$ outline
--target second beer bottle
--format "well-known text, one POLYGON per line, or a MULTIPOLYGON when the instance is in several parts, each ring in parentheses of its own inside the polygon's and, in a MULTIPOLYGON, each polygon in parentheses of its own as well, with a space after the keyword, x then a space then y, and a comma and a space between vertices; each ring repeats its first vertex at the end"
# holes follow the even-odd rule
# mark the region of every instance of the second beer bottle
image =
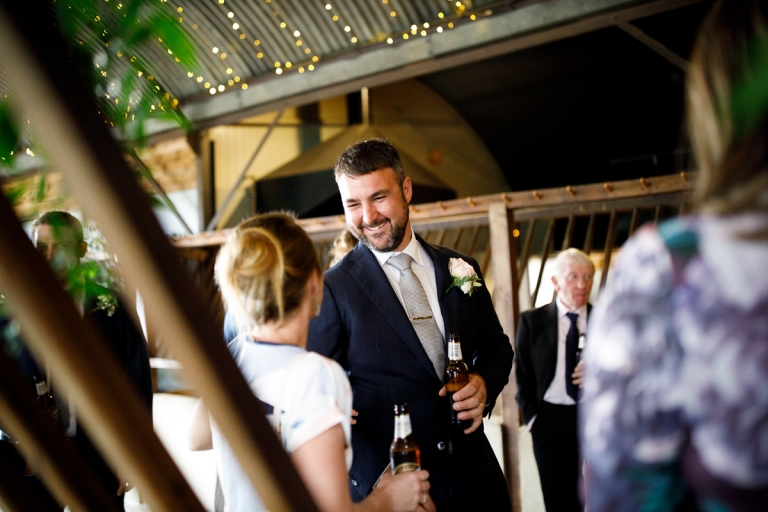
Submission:
POLYGON ((395 404, 395 428, 394 439, 390 449, 391 469, 393 475, 412 471, 416 471, 420 469, 420 450, 413 436, 408 406, 406 403, 395 404))
POLYGON ((54 425, 59 426, 59 412, 55 401, 47 386, 46 380, 40 376, 34 376, 34 380, 37 392, 37 401, 43 408, 54 425))
POLYGON ((445 386, 449 400, 451 416, 451 426, 463 430, 472 426, 473 420, 459 420, 458 413, 453 407, 454 403, 453 396, 456 391, 458 391, 468 384, 469 380, 469 373, 467 365, 463 361, 459 334, 455 332, 449 333, 448 352, 449 361, 445 371, 445 386))

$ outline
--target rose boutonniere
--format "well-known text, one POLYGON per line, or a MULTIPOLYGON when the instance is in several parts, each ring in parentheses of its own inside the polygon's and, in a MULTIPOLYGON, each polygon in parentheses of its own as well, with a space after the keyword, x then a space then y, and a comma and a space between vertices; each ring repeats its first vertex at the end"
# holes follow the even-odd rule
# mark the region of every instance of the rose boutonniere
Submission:
POLYGON ((459 288, 466 294, 471 296, 475 288, 482 286, 480 279, 472 266, 461 258, 451 258, 449 261, 449 271, 452 278, 452 284, 446 289, 446 293, 455 287, 459 288))
POLYGON ((118 305, 117 297, 113 294, 109 293, 107 294, 97 295, 97 303, 95 309, 104 310, 109 317, 113 316, 115 312, 118 305))

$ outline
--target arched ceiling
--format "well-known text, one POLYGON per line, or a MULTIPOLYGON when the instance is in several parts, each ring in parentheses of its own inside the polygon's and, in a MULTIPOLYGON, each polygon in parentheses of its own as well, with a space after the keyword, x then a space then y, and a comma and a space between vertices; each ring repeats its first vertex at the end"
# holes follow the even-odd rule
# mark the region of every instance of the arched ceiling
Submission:
POLYGON ((219 85, 224 85, 226 90, 243 88, 244 83, 271 75, 312 73, 321 61, 338 58, 379 45, 389 44, 449 30, 469 16, 469 11, 481 10, 484 16, 492 15, 494 6, 498 9, 511 5, 515 1, 481 0, 449 1, 443 0, 167 0, 169 4, 190 33, 200 59, 199 69, 191 70, 195 76, 189 77, 166 59, 156 63, 165 78, 174 80, 175 89, 180 99, 190 99, 198 95, 210 94, 211 87, 204 87, 197 77, 202 76, 204 82, 210 82, 217 94, 219 85), (236 76, 241 77, 242 82, 228 83, 236 76))
MULTIPOLYGON (((189 69, 175 62, 176 58, 162 42, 143 45, 140 56, 148 67, 138 83, 150 88, 152 77, 157 77, 197 128, 205 128, 288 106, 296 106, 357 90, 429 74, 616 25, 700 1, 696 0, 401 0, 162 0, 174 17, 173 22, 187 32, 197 55, 197 63, 189 69)), ((167 132, 174 126, 156 121, 147 127, 148 134, 167 132)), ((104 39, 98 31, 82 29, 81 37, 104 39)), ((114 0, 116 13, 129 8, 114 0)), ((0 71, 0 93, 8 92, 0 71)))
MULTIPOLYGON (((180 108, 197 127, 205 128, 288 106, 297 106, 333 96, 427 74, 607 27, 693 3, 697 0, 482 0, 167 0, 189 33, 199 56, 198 69, 186 70, 159 54, 150 64, 180 101, 180 108)), ((149 128, 150 134, 169 130, 169 125, 157 124, 149 128)))
MULTIPOLYGON (((701 7, 705 13, 708 0, 166 0, 178 23, 187 31, 200 59, 196 70, 182 68, 159 47, 147 49, 148 72, 160 78, 197 129, 236 122, 247 117, 417 77, 457 109, 487 145, 513 189, 539 187, 544 176, 563 175, 562 180, 586 182, 613 177, 615 170, 637 155, 673 150, 679 136, 680 84, 685 54, 697 26, 686 6, 701 7), (663 140, 649 140, 661 127, 666 130, 663 140), (603 166, 602 175, 588 171, 603 166)), ((150 143, 182 135, 174 126, 152 121, 147 127, 150 143)), ((7 91, 0 69, 0 93, 7 91)))

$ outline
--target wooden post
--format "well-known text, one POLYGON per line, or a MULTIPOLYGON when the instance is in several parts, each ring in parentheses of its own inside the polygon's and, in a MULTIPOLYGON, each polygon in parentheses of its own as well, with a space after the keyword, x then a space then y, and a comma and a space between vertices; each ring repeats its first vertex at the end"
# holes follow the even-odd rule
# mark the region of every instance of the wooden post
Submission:
POLYGON ((599 291, 602 291, 607 281, 609 271, 610 267, 616 234, 618 213, 614 210, 611 212, 604 250, 604 255, 603 266, 599 291))
POLYGON ((528 267, 528 262, 532 244, 536 223, 536 219, 531 219, 528 223, 528 229, 523 247, 522 253, 519 264, 518 273, 518 288, 515 292, 519 294, 520 290, 520 282, 526 274, 528 267))
POLYGON ((571 247, 572 238, 575 227, 575 216, 571 214, 568 218, 568 221, 565 234, 563 241, 561 250, 565 250, 571 247))
POLYGON ((215 206, 212 203, 213 193, 212 191, 215 187, 212 164, 211 161, 206 162, 204 155, 208 153, 203 150, 203 133, 199 130, 194 130, 187 135, 187 140, 195 155, 197 171, 198 222, 199 227, 198 231, 202 232, 212 217, 215 206))
POLYGON ((541 262, 534 291, 531 297, 531 307, 536 307, 536 302, 542 281, 546 262, 554 240, 554 230, 557 219, 553 217, 554 218, 549 219, 549 223, 542 251, 541 262))
MULTIPOLYGON (((509 337, 510 343, 514 344, 516 328, 516 321, 519 315, 519 305, 517 297, 517 248, 513 230, 515 226, 513 210, 508 210, 504 203, 496 203, 489 206, 490 241, 493 257, 492 263, 495 284, 493 296, 495 308, 504 331, 509 337)), ((517 393, 516 379, 513 366, 509 382, 502 391, 504 451, 505 472, 512 501, 512 512, 521 512, 522 508, 520 481, 519 445, 518 438, 519 414, 515 397, 517 393)))
MULTIPOLYGON (((146 194, 141 190, 94 105, 90 86, 70 64, 65 42, 60 38, 46 0, 20 2, 3 3, 0 18, 0 64, 13 88, 15 104, 35 122, 37 137, 88 214, 97 219, 119 260, 126 280, 142 293, 150 321, 155 323, 171 351, 185 369, 185 375, 198 391, 266 507, 275 512, 294 510, 311 511, 317 510, 301 479, 278 440, 252 392, 223 343, 212 343, 222 337, 214 328, 210 311, 199 297, 152 212, 146 194)), ((44 320, 61 313, 45 300, 53 275, 48 271, 49 281, 17 289, 16 297, 33 307, 28 313, 28 325, 37 321, 43 323, 36 337, 42 346, 63 344, 70 351, 60 350, 64 384, 79 391, 86 401, 80 411, 84 420, 93 426, 94 441, 112 463, 125 468, 128 476, 137 483, 153 510, 203 510, 175 466, 162 463, 170 459, 155 435, 144 437, 145 428, 134 425, 133 406, 124 412, 114 406, 114 396, 102 396, 109 387, 92 383, 91 366, 75 366, 90 348, 77 350, 69 343, 84 332, 60 318, 58 326, 44 320)), ((23 258, 4 257, 0 268, 11 267, 23 258)), ((37 280, 33 272, 23 272, 18 279, 37 280)), ((0 242, 3 254, 19 240, 10 243, 0 242)), ((44 264, 38 253, 27 259, 44 264)), ((114 368, 104 376, 119 374, 114 368)))
POLYGON ((595 213, 591 213, 589 219, 587 231, 583 248, 583 251, 588 254, 591 254, 593 246, 594 236, 596 228, 595 225, 596 221, 596 217, 595 213))

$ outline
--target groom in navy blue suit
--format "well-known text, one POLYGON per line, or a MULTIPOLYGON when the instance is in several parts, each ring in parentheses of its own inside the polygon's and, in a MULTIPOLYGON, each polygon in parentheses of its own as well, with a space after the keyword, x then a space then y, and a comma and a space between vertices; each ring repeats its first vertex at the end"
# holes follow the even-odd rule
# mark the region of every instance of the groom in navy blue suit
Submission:
POLYGON ((361 243, 339 263, 327 272, 320 315, 311 322, 307 348, 336 359, 348 373, 354 395, 355 423, 352 430, 353 462, 349 475, 350 489, 355 502, 366 497, 384 471, 389 471, 389 449, 394 433, 394 404, 408 402, 414 434, 421 451, 421 464, 430 474, 430 494, 439 511, 462 510, 508 511, 511 505, 505 478, 483 431, 482 416, 489 415, 510 374, 513 352, 507 336, 503 332, 476 260, 455 251, 427 243, 411 230, 408 207, 412 193, 411 180, 406 177, 397 150, 383 140, 370 140, 350 146, 338 160, 335 171, 349 229, 361 243), (408 254, 412 270, 422 285, 439 333, 433 328, 438 356, 429 355, 412 322, 422 319, 408 317, 399 271, 388 258, 401 253, 408 254), (469 385, 453 395, 460 419, 471 420, 471 427, 461 430, 450 427, 450 406, 445 393, 442 371, 447 361, 446 339, 450 332, 459 332, 464 359, 471 373, 469 385), (457 287, 447 291, 452 282, 448 264, 451 258, 463 259, 473 267, 483 286, 475 288, 471 296, 457 287))

